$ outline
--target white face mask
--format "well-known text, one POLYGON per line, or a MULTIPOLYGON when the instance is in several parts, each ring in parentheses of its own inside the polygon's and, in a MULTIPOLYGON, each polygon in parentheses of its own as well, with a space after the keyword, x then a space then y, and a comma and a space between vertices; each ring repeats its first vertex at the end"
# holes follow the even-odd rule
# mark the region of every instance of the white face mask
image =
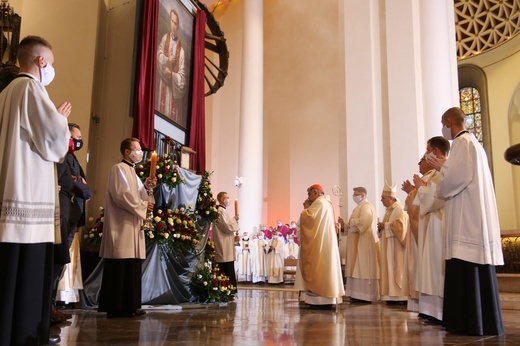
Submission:
POLYGON ((292 224, 291 226, 292 228, 296 228, 296 224, 292 224))
POLYGON ((355 203, 358 204, 362 202, 363 198, 361 195, 353 195, 352 198, 355 203))
POLYGON ((264 238, 264 236, 258 236, 258 237, 259 240, 263 240, 264 238))
POLYGON ((429 153, 428 152, 425 156, 427 162, 428 160, 429 158, 430 160, 436 158, 436 156, 433 152, 433 151, 429 153))
POLYGON ((134 163, 138 163, 142 161, 143 153, 143 151, 141 150, 132 150, 131 154, 130 152, 130 157, 134 163))
POLYGON ((294 242, 294 239, 289 239, 289 242, 292 243, 294 242))
POLYGON ((226 207, 230 205, 230 200, 231 199, 227 198, 225 199, 224 200, 224 204, 226 207))
POLYGON ((40 67, 41 83, 45 86, 49 85, 53 80, 55 76, 55 71, 53 67, 49 62, 45 67, 41 68, 40 67))
POLYGON ((447 127, 444 125, 442 129, 442 134, 445 139, 449 140, 453 140, 451 133, 451 129, 447 127))

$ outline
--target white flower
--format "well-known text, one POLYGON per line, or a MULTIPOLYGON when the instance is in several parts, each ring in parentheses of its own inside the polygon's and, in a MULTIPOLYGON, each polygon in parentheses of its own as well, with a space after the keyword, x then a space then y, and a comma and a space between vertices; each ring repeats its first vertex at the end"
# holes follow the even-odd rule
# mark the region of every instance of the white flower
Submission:
POLYGON ((204 281, 203 284, 205 286, 207 286, 207 281, 204 281))
POLYGON ((218 290, 218 287, 213 287, 213 290, 216 291, 218 290))
POLYGON ((160 209, 158 209, 157 213, 160 214, 162 214, 164 212, 160 209))
POLYGON ((95 221, 94 220, 94 218, 93 217, 89 217, 88 221, 91 222, 95 221))
POLYGON ((168 218, 167 222, 169 223, 167 224, 173 225, 174 223, 173 222, 173 218, 168 218))
POLYGON ((156 165, 156 169, 160 169, 159 165, 156 165))
POLYGON ((86 233, 84 236, 84 239, 87 239, 88 237, 88 235, 86 233))
POLYGON ((99 237, 102 237, 103 235, 102 231, 101 233, 98 234, 99 237))
POLYGON ((200 279, 202 278, 202 275, 201 274, 197 274, 197 278, 200 279))
POLYGON ((172 212, 171 208, 170 210, 169 208, 167 211, 168 214, 171 214, 172 212))
POLYGON ((230 295, 231 291, 229 290, 227 290, 226 293, 228 295, 230 295))
POLYGON ((185 209, 184 207, 181 207, 180 210, 181 213, 184 213, 185 209))
POLYGON ((208 211, 206 211, 206 215, 210 214, 210 212, 208 211))
POLYGON ((164 233, 163 234, 164 238, 167 239, 168 239, 169 235, 170 234, 166 232, 164 233))
POLYGON ((184 221, 182 222, 184 226, 188 226, 186 225, 188 224, 186 220, 182 220, 184 221))
POLYGON ((141 164, 137 166, 142 169, 143 168, 145 167, 141 164))
POLYGON ((183 234, 181 237, 181 240, 185 240, 186 238, 185 234, 184 236, 183 234))
POLYGON ((226 288, 222 286, 220 289, 223 293, 226 289, 226 288))
POLYGON ((142 171, 138 173, 140 174, 138 175, 143 176, 144 174, 144 172, 142 171))
POLYGON ((162 179, 162 174, 158 174, 157 177, 158 179, 162 179))
POLYGON ((205 196, 207 196, 207 193, 202 194, 205 196))
POLYGON ((155 222, 160 222, 161 220, 162 219, 158 216, 157 215, 154 219, 155 222))
POLYGON ((172 177, 171 180, 174 184, 175 183, 177 179, 174 177, 172 177))
POLYGON ((168 169, 172 166, 169 165, 164 166, 168 169))
POLYGON ((193 209, 195 207, 191 204, 189 204, 188 207, 189 209, 193 209))
POLYGON ((100 213, 101 212, 105 209, 104 208, 100 206, 99 209, 100 213))
POLYGON ((90 238, 94 238, 94 234, 92 232, 89 236, 90 238))
POLYGON ((104 222, 104 217, 101 217, 100 220, 100 222, 104 222))
POLYGON ((177 233, 173 236, 176 238, 180 238, 180 234, 178 233, 177 233))

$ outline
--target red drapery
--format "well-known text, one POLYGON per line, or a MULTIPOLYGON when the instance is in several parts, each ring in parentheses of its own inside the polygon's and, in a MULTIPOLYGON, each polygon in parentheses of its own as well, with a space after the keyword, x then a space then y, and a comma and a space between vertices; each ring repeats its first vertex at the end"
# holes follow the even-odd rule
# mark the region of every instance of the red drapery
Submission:
POLYGON ((194 46, 194 55, 192 93, 192 110, 190 130, 189 141, 189 147, 196 151, 196 154, 191 169, 201 175, 205 170, 206 153, 205 144, 205 123, 204 68, 205 46, 205 35, 206 15, 203 10, 197 9, 195 23, 194 46))
POLYGON ((156 63, 157 26, 159 1, 143 1, 142 25, 139 55, 139 62, 136 80, 136 87, 132 136, 140 139, 142 148, 146 150, 155 150, 154 136, 155 88, 156 63))

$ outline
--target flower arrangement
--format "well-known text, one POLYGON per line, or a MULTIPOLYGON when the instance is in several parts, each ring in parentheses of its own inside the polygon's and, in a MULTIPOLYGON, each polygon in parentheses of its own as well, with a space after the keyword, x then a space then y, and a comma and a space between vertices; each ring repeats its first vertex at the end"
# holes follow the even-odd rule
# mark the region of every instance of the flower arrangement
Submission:
MULTIPOLYGON (((178 167, 171 158, 169 155, 165 155, 157 157, 156 170, 156 176, 158 184, 162 183, 172 187, 175 187, 179 185, 184 182, 184 178, 180 176, 179 172, 178 167)), ((136 165, 135 170, 140 179, 144 182, 150 174, 150 159, 147 159, 144 163, 136 165)))
POLYGON ((91 227, 87 230, 89 231, 83 235, 83 236, 91 247, 98 248, 100 245, 103 234, 104 212, 104 207, 99 207, 100 214, 98 218, 94 220, 93 216, 89 218, 89 222, 91 223, 91 227))
POLYGON ((189 286, 192 294, 199 303, 205 303, 228 302, 233 300, 236 294, 236 288, 230 283, 229 278, 222 273, 218 265, 212 265, 211 261, 206 261, 203 266, 198 267, 191 280, 189 286))
POLYGON ((216 257, 215 244, 212 240, 208 239, 204 250, 204 256, 207 261, 214 262, 216 257))
POLYGON ((216 201, 212 194, 211 189, 211 184, 209 178, 211 174, 207 171, 205 171, 202 177, 201 182, 199 186, 198 195, 196 205, 195 212, 198 216, 211 222, 216 221, 219 217, 216 201))
POLYGON ((160 244, 165 244, 172 254, 181 254, 187 251, 194 252, 196 246, 200 241, 193 217, 193 205, 187 208, 183 205, 179 205, 178 208, 173 211, 169 209, 165 211, 159 209, 153 219, 152 223, 154 228, 145 233, 149 239, 160 244))

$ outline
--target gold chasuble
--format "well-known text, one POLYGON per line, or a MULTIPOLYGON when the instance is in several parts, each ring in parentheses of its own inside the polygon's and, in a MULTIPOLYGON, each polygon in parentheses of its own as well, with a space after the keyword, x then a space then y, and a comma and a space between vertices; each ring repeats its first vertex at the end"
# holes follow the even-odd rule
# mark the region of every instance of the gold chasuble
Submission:
POLYGON ((300 269, 306 288, 316 294, 322 297, 335 298, 340 302, 344 293, 344 289, 341 270, 341 265, 336 233, 335 228, 334 216, 332 204, 323 196, 319 196, 308 209, 303 210, 300 216, 300 250, 299 263, 300 269))

